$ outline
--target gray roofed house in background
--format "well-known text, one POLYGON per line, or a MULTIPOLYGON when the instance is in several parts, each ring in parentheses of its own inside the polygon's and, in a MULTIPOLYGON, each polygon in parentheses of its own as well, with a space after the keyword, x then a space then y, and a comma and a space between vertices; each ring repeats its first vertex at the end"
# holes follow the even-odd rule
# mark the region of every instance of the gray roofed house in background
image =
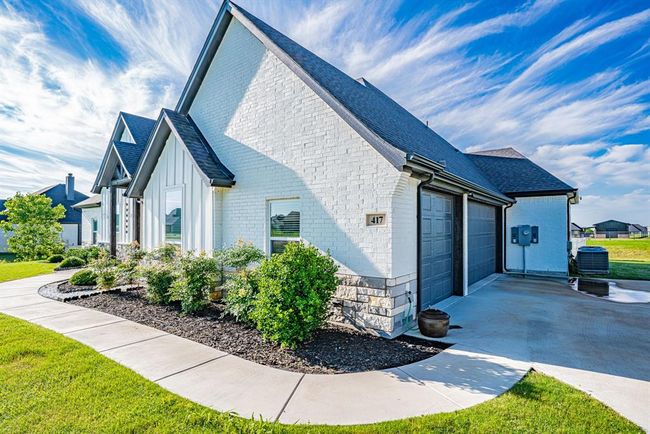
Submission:
POLYGON ((466 154, 474 163, 497 188, 506 195, 513 196, 529 194, 566 194, 576 190, 527 158, 519 152, 512 148, 504 148, 466 154))

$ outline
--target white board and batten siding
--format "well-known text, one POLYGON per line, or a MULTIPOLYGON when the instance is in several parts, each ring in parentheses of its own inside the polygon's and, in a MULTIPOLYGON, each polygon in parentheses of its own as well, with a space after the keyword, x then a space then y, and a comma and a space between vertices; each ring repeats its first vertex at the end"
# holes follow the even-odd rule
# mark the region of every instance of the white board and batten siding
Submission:
POLYGON ((82 220, 81 245, 92 245, 92 237, 93 233, 92 228, 92 221, 96 219, 98 227, 97 241, 100 241, 101 227, 101 207, 91 207, 87 208, 83 208, 81 211, 82 216, 82 220))
MULTIPOLYGON (((236 186, 222 191, 222 226, 223 244, 228 246, 240 239, 249 241, 269 253, 269 200, 298 199, 300 211, 300 234, 302 239, 324 251, 329 250, 332 256, 341 266, 340 272, 377 277, 395 277, 415 271, 416 229, 408 231, 413 243, 395 242, 393 228, 416 227, 416 183, 408 180, 355 131, 311 89, 242 25, 233 18, 189 111, 192 117, 220 159, 236 176, 236 186), (366 226, 366 213, 385 213, 385 225, 366 226), (393 209, 393 195, 412 196, 404 211, 393 209), (407 258, 394 269, 394 256, 407 258)), ((152 187, 165 182, 151 182, 152 187)))
MULTIPOLYGON (((128 245, 135 240, 135 212, 136 200, 124 197, 124 188, 118 188, 116 192, 116 208, 120 218, 120 222, 119 229, 116 234, 116 240, 118 244, 128 245)), ((111 201, 110 196, 110 188, 103 187, 101 193, 101 201, 102 205, 99 209, 98 240, 99 243, 106 244, 110 242, 110 205, 111 201)))
POLYGON ((510 231, 513 226, 524 225, 539 226, 539 243, 525 247, 526 251, 526 268, 528 272, 535 273, 567 275, 568 271, 567 197, 563 195, 558 196, 516 197, 517 202, 510 208, 506 209, 506 217, 507 231, 505 235, 506 239, 506 268, 511 271, 523 271, 523 257, 522 246, 510 243, 510 231))
POLYGON ((165 198, 168 191, 178 189, 182 190, 182 213, 181 246, 184 251, 213 251, 218 240, 213 237, 215 223, 214 202, 218 200, 219 193, 206 182, 193 162, 189 153, 183 144, 171 133, 165 144, 164 148, 143 194, 142 239, 143 247, 148 250, 156 248, 165 243, 165 198))

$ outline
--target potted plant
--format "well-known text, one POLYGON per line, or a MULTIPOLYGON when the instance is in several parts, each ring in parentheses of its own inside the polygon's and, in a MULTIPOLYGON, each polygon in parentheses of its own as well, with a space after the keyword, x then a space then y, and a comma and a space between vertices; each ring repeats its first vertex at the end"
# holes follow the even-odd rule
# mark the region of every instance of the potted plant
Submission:
POLYGON ((428 310, 421 311, 418 316, 418 326, 420 331, 424 336, 438 338, 446 336, 449 326, 449 314, 440 310, 434 309, 426 309, 428 310))

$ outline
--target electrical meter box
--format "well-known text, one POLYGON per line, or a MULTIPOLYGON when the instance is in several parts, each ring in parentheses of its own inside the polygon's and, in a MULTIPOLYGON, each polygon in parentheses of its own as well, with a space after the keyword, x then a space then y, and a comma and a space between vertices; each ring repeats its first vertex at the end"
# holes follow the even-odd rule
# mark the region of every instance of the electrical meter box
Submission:
POLYGON ((511 244, 517 244, 523 246, 528 246, 531 244, 537 244, 539 241, 539 230, 538 226, 522 225, 511 227, 511 244))

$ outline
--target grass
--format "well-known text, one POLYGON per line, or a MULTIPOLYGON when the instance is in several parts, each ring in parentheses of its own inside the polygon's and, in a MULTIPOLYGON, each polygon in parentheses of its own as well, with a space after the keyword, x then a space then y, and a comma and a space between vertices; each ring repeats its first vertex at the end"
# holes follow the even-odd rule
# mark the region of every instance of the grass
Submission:
POLYGON ((610 273, 608 277, 616 279, 650 280, 650 238, 632 239, 590 239, 586 240, 588 245, 596 245, 606 247, 609 253, 610 267, 610 273))
POLYGON ((19 279, 50 273, 60 264, 48 263, 44 261, 32 261, 30 262, 0 262, 0 282, 2 282, 19 279))
POLYGON ((293 426, 263 423, 212 410, 179 397, 76 341, 24 321, 0 314, 0 432, 175 432, 264 433, 335 433, 505 432, 642 432, 640 428, 589 396, 549 377, 532 372, 505 394, 480 405, 458 412, 426 416, 379 424, 347 427, 293 426))

